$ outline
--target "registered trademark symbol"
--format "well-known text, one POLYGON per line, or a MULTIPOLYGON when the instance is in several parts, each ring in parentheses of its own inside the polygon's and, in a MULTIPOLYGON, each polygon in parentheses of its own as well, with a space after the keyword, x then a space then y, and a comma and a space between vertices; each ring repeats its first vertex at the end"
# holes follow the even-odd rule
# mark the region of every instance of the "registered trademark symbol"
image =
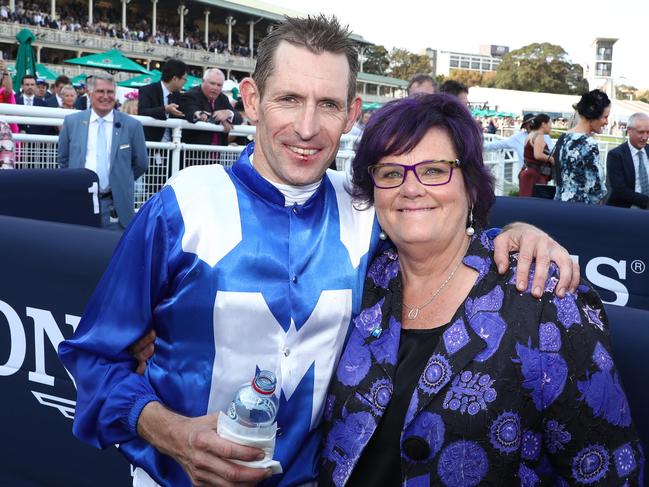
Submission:
POLYGON ((631 262, 630 267, 633 272, 637 274, 639 274, 644 273, 645 269, 645 263, 641 260, 635 260, 631 262))

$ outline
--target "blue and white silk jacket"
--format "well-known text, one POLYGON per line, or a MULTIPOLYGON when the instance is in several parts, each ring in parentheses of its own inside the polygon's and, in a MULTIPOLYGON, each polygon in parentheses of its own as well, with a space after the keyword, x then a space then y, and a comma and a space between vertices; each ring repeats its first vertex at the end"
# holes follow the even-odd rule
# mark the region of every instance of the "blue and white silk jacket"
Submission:
MULTIPOLYGON (((576 293, 559 299, 553 292, 558 280, 553 266, 541 300, 515 290, 516 258, 512 256, 508 273, 501 277, 494 266, 492 241, 484 233, 475 235, 463 262, 479 273, 477 280, 429 356, 412 395, 400 435, 401 475, 404 486, 433 486, 522 485, 642 485, 644 458, 633 424, 629 407, 612 359, 606 319, 599 296, 583 282, 576 293)), ((332 383, 325 410, 325 433, 320 486, 344 486, 391 400, 400 339, 402 304, 402 288, 398 254, 390 249, 376 257, 368 272, 361 313, 356 319, 332 383)))
POLYGON ((317 477, 317 458, 321 441, 320 424, 328 385, 346 338, 351 319, 360 309, 362 288, 368 261, 379 239, 373 210, 356 211, 343 187, 345 175, 329 171, 316 193, 303 205, 286 207, 283 195, 255 171, 249 160, 254 148, 251 143, 230 170, 217 165, 186 168, 143 207, 123 237, 72 339, 60 344, 60 357, 75 379, 78 392, 73 432, 81 440, 102 448, 116 443, 132 463, 145 469, 158 484, 177 487, 190 484, 180 465, 139 438, 136 429, 139 413, 149 401, 158 401, 180 414, 193 417, 227 409, 238 387, 252 379, 257 368, 274 371, 278 377, 280 397, 278 416, 279 432, 274 456, 285 472, 266 481, 266 485, 298 485, 317 477), (135 374, 128 346, 153 327, 157 334, 156 349, 144 376, 135 374))

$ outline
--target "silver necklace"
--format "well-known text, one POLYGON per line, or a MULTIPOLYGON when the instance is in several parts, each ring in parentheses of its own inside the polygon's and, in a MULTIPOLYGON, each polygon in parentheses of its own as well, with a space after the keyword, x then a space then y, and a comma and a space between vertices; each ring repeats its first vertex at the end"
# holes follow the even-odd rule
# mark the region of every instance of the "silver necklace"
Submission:
POLYGON ((446 286, 451 280, 454 276, 460 265, 464 261, 461 258, 460 260, 452 271, 446 279, 436 291, 432 295, 425 303, 419 306, 411 306, 403 302, 404 306, 410 311, 407 314, 407 318, 410 320, 415 320, 419 315, 420 311, 431 303, 439 294, 446 286))

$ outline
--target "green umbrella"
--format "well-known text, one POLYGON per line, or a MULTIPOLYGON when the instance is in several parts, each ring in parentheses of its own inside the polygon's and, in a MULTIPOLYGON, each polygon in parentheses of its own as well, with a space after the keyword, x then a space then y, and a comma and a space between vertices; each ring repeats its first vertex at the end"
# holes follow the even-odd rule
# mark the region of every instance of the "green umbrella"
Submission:
POLYGON ((22 82, 22 78, 26 75, 36 76, 36 68, 34 55, 31 43, 36 39, 33 33, 28 29, 23 29, 15 36, 19 44, 17 53, 15 66, 16 74, 14 77, 13 86, 15 92, 19 92, 22 82))
POLYGON ((83 73, 71 78, 71 84, 74 86, 84 82, 85 85, 88 75, 83 73))
MULTIPOLYGON (((42 64, 36 64, 36 78, 41 78, 46 80, 49 82, 54 82, 58 75, 57 73, 51 70, 42 64)), ((15 65, 7 65, 7 71, 11 74, 12 78, 16 76, 16 70, 15 65)))
POLYGON ((188 90, 198 85, 202 84, 202 79, 191 75, 187 74, 187 80, 185 84, 183 86, 183 90, 188 90))
POLYGON ((137 63, 126 57, 118 49, 114 49, 103 53, 101 53, 65 60, 65 63, 104 69, 108 71, 116 71, 135 72, 139 73, 150 74, 144 67, 137 63))
POLYGON ((54 82, 58 76, 58 74, 45 66, 46 65, 40 64, 36 64, 36 68, 37 78, 42 78, 49 82, 54 82))
MULTIPOLYGON (((161 77, 160 71, 154 69, 149 74, 143 75, 139 75, 118 83, 118 86, 130 88, 138 88, 160 81, 161 77)), ((188 90, 202 83, 202 79, 188 74, 186 83, 183 86, 183 90, 188 90)))
POLYGON ((377 102, 363 102, 362 107, 362 111, 375 110, 381 108, 382 104, 377 102))
POLYGON ((118 83, 118 86, 130 88, 138 88, 160 81, 161 77, 161 72, 157 70, 153 70, 148 74, 138 75, 118 83))

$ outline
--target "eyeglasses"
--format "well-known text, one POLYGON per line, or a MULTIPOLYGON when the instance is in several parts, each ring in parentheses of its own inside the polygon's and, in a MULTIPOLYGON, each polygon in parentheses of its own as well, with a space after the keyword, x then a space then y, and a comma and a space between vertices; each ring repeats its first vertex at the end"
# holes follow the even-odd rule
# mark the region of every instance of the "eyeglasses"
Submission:
POLYGON ((404 182, 408 171, 412 171, 415 175, 416 179, 423 185, 430 186, 437 186, 447 184, 451 179, 454 167, 460 167, 460 161, 456 159, 454 160, 431 160, 423 161, 413 165, 406 165, 395 163, 384 163, 372 165, 368 167, 369 174, 375 187, 382 189, 389 189, 401 186, 404 182))

